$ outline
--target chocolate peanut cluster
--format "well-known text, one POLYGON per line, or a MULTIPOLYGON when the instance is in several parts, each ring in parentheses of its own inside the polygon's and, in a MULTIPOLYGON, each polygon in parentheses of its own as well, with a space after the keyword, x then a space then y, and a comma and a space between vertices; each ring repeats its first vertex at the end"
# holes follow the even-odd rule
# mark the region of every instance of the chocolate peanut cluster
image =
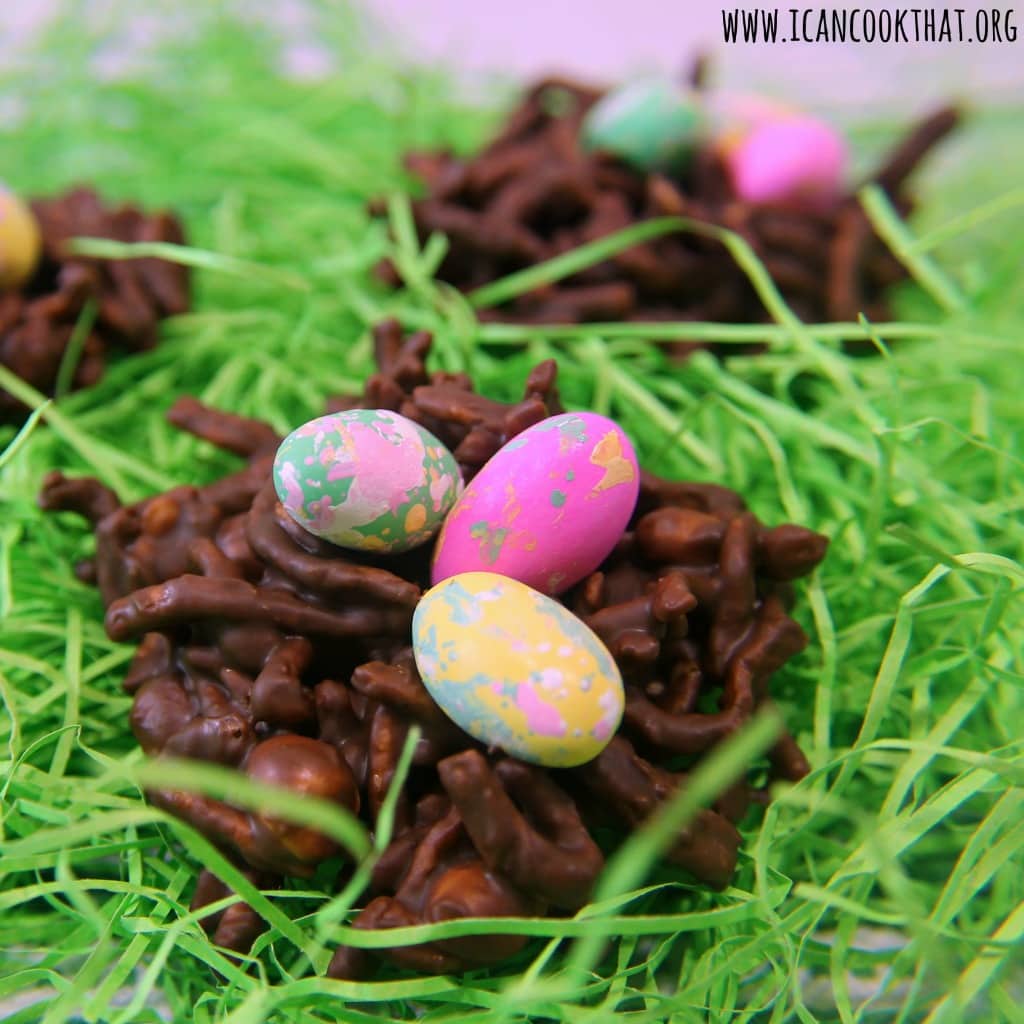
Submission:
MULTIPOLYGON (((871 320, 889 319, 884 292, 907 273, 875 232, 852 189, 815 202, 754 202, 738 196, 720 150, 705 140, 683 168, 647 172, 586 144, 586 116, 605 93, 573 80, 550 77, 529 88, 496 137, 477 154, 463 159, 449 151, 408 153, 406 165, 426 191, 411 206, 421 241, 439 231, 450 243, 437 275, 465 292, 651 218, 677 216, 735 231, 753 247, 793 310, 807 321, 854 321, 862 310, 871 320)), ((683 321, 762 322, 769 317, 743 271, 718 239, 688 232, 676 232, 631 247, 590 268, 479 313, 481 319, 533 323, 570 323, 592 321, 683 321)), ((957 124, 957 111, 944 107, 913 128, 866 180, 880 185, 901 215, 910 213, 914 204, 907 180, 929 150, 957 124)), ((393 265, 384 262, 377 271, 390 285, 400 282, 393 265)), ((695 340, 674 343, 678 355, 709 345, 695 340)))
MULTIPOLYGON (((82 236, 108 238, 123 242, 184 242, 182 227, 174 216, 165 212, 149 214, 132 205, 108 206, 91 189, 78 188, 58 197, 34 201, 31 206, 41 239, 41 254, 33 275, 16 290, 0 291, 0 362, 45 395, 53 394, 64 355, 86 303, 92 299, 96 307, 95 318, 86 338, 70 384, 77 389, 95 383, 103 373, 107 354, 112 348, 138 352, 155 346, 159 321, 189 308, 189 274, 187 268, 158 259, 98 260, 71 253, 67 241, 82 236)), ((27 410, 12 396, 0 388, 0 421, 21 419, 27 410)))
MULTIPOLYGON (((345 551, 304 531, 280 507, 269 476, 279 438, 269 426, 181 399, 169 411, 172 423, 246 459, 244 469, 204 487, 182 486, 125 507, 101 481, 49 475, 40 498, 44 508, 77 512, 95 525, 96 555, 78 571, 101 588, 110 636, 139 644, 124 685, 135 696, 130 725, 147 754, 196 758, 234 767, 248 777, 336 802, 375 828, 411 726, 420 728, 410 773, 398 797, 391 843, 374 867, 369 898, 355 919, 355 927, 379 929, 463 917, 555 914, 576 911, 587 902, 606 856, 593 834, 623 838, 687 783, 687 768, 769 701, 771 677, 807 640, 788 612, 794 598, 791 581, 810 572, 825 555, 827 539, 797 525, 764 526, 736 493, 713 484, 672 482, 644 473, 637 513, 606 563, 561 598, 612 652, 625 682, 626 708, 620 730, 596 759, 573 769, 543 769, 482 746, 453 724, 436 705, 418 676, 411 646, 411 616, 429 579, 430 544, 399 555, 345 551)), ((405 336, 389 321, 374 331, 378 372, 369 378, 362 395, 337 399, 332 408, 389 408, 428 428, 454 453, 467 482, 507 439, 560 410, 554 362, 541 363, 529 376, 522 401, 505 405, 477 394, 466 376, 426 371, 431 338, 422 332, 405 336)), ((197 827, 266 888, 286 876, 306 876, 341 851, 318 831, 168 786, 150 791, 150 800, 197 827)), ((703 883, 723 888, 733 876, 741 838, 736 824, 767 792, 744 779, 678 834, 666 858, 703 883)), ((451 972, 505 959, 523 947, 524 936, 486 935, 389 949, 379 954, 408 969, 451 972)), ((245 950, 263 925, 252 909, 239 904, 205 921, 217 943, 245 950)), ((788 734, 770 752, 773 777, 799 780, 809 765, 788 734)), ((339 946, 329 969, 333 977, 362 978, 374 965, 366 951, 339 946)), ((193 904, 200 908, 228 891, 203 870, 193 904)))

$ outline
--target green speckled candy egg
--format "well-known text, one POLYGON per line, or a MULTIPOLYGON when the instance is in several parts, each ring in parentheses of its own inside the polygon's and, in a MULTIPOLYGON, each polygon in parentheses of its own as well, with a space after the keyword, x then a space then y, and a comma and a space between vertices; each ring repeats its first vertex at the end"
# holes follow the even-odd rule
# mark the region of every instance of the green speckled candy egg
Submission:
POLYGON ((389 410, 358 409, 322 416, 299 427, 282 442, 275 459, 273 474, 274 486, 285 511, 308 532, 341 546, 361 550, 399 552, 418 546, 434 535, 462 488, 461 477, 455 459, 434 435, 409 419, 389 410))
POLYGON ((703 124, 701 110, 692 94, 668 81, 657 79, 641 79, 607 92, 590 110, 581 125, 581 139, 585 148, 613 153, 641 170, 674 170, 684 165, 695 147, 703 124))

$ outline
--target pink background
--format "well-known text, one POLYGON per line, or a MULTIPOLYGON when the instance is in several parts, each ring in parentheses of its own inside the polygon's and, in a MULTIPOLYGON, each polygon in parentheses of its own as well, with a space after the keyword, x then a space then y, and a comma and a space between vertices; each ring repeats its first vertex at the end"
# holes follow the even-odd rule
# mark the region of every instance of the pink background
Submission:
MULTIPOLYGON (((771 84, 772 91, 830 104, 882 106, 895 95, 914 98, 922 104, 954 94, 967 97, 1024 101, 1024 4, 1017 4, 1018 41, 1011 44, 828 44, 726 45, 722 40, 722 8, 755 8, 752 0, 735 0, 727 4, 685 0, 509 0, 499 3, 476 0, 371 0, 365 5, 423 62, 451 65, 471 74, 498 72, 523 77, 555 68, 598 77, 618 77, 644 69, 674 72, 699 48, 713 52, 719 79, 739 87, 771 84)), ((847 0, 846 8, 925 7, 930 0, 893 0, 885 5, 863 0, 847 0)), ((957 1, 970 25, 977 7, 1010 7, 1011 3, 981 4, 957 1)), ((791 0, 757 0, 781 8, 811 6, 791 0)), ((815 7, 833 8, 841 5, 816 2, 815 7)))
MULTIPOLYGON (((902 106, 922 107, 950 96, 1001 102, 1024 102, 1024 2, 1017 3, 1018 42, 1010 44, 723 44, 721 8, 754 7, 752 0, 734 0, 726 5, 695 0, 355 0, 354 7, 366 16, 373 46, 399 49, 409 61, 458 71, 476 91, 488 79, 519 79, 554 70, 608 80, 639 71, 676 72, 697 50, 708 49, 714 55, 717 81, 738 88, 770 85, 771 92, 800 99, 804 105, 883 109, 898 95, 902 106)), ((77 18, 110 23, 130 36, 130 46, 119 48, 107 70, 128 64, 164 26, 180 31, 198 11, 210 12, 210 0, 146 0, 142 3, 119 0, 6 0, 0 4, 0 63, 18 59, 39 27, 62 10, 77 18)), ((315 76, 330 68, 333 56, 319 44, 309 0, 219 0, 223 4, 272 25, 288 41, 287 66, 298 75, 315 76)), ((846 7, 923 6, 930 0, 847 0, 846 7)), ((997 0, 986 5, 959 0, 970 23, 978 7, 1008 8, 1017 0, 997 0)), ((344 8, 344 0, 321 0, 313 6, 327 12, 344 8)), ((796 0, 758 0, 787 10, 796 0)))

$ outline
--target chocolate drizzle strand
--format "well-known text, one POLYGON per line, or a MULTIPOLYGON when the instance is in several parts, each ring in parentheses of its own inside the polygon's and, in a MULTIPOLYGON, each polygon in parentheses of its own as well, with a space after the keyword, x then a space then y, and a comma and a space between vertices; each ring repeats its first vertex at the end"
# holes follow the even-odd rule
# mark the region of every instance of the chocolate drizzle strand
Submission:
MULTIPOLYGON (((73 253, 68 242, 77 237, 98 237, 124 242, 185 242, 184 232, 178 219, 168 212, 146 213, 134 205, 106 205, 92 189, 78 188, 57 197, 33 201, 30 205, 41 230, 42 254, 36 271, 21 289, 0 292, 0 363, 45 395, 53 395, 67 347, 88 302, 94 305, 94 315, 69 383, 76 389, 94 384, 102 375, 108 353, 115 349, 130 352, 145 350, 157 344, 159 321, 189 309, 189 273, 186 267, 151 257, 107 261, 73 253)), ((0 388, 0 422, 22 419, 27 409, 11 395, 0 388)))
MULTIPOLYGON (((456 918, 573 913, 587 902, 611 844, 648 819, 686 780, 691 766, 769 700, 772 676, 807 640, 790 613, 793 580, 810 572, 825 555, 827 539, 798 525, 764 526, 734 492, 717 485, 666 481, 644 472, 638 509, 619 545, 598 570, 562 597, 601 637, 621 668, 628 702, 619 732, 596 760, 573 769, 543 769, 477 744, 441 713, 418 676, 411 649, 411 615, 429 580, 430 545, 396 557, 349 552, 306 534, 283 513, 269 481, 278 436, 268 427, 182 399, 170 411, 171 422, 246 459, 243 469, 204 487, 181 486, 126 507, 98 480, 48 476, 40 500, 44 507, 83 515, 95 526, 96 557, 79 571, 102 590, 110 636, 139 644, 123 686, 135 697, 130 726, 146 754, 201 759, 235 768, 251 778, 335 802, 375 829, 411 726, 420 729, 409 775, 395 805, 392 840, 377 864, 355 927, 381 929, 456 918)), ((375 329, 378 371, 360 396, 337 399, 334 408, 393 408, 429 428, 454 451, 468 481, 501 444, 538 420, 560 411, 554 363, 536 366, 518 403, 502 404, 476 394, 467 378, 426 371, 431 338, 387 322, 375 329)), ((150 790, 149 799, 200 829, 264 888, 314 871, 341 851, 317 831, 169 787, 150 790)), ((736 867, 740 819, 767 794, 742 780, 678 834, 666 860, 712 888, 727 886, 736 867)), ((504 960, 525 945, 523 936, 483 935, 377 951, 390 962, 413 970, 451 972, 504 960)), ((254 911, 241 904, 204 920, 216 942, 244 950, 262 926, 254 911)), ((770 754, 770 777, 796 780, 809 770, 796 742, 787 734, 770 754)), ((340 946, 329 969, 334 977, 363 977, 375 964, 368 952, 340 946)), ((225 885, 204 870, 194 894, 197 909, 225 896, 225 885)))
MULTIPOLYGON (((436 232, 447 235, 448 249, 437 276, 466 292, 652 217, 675 216, 732 230, 751 245, 794 310, 807 321, 854 321, 860 312, 877 321, 890 318, 884 292, 907 273, 872 228, 855 194, 864 181, 819 207, 798 203, 753 204, 737 197, 719 156, 709 143, 698 149, 688 168, 673 175, 641 172, 605 154, 587 152, 580 143, 581 121, 603 92, 575 81, 550 77, 529 88, 494 139, 475 155, 463 157, 449 151, 408 153, 405 163, 424 191, 411 205, 421 242, 436 232)), ((762 322, 769 317, 742 269, 718 240, 682 230, 635 245, 590 268, 479 312, 481 319, 529 323, 567 323, 620 320, 650 322, 681 321, 762 322)), ((920 121, 866 179, 883 189, 904 217, 915 207, 908 179, 929 151, 957 125, 958 112, 947 106, 920 121)), ((677 355, 715 345, 685 339, 672 344, 677 355)), ((393 264, 380 264, 378 275, 392 286, 401 281, 393 264)))

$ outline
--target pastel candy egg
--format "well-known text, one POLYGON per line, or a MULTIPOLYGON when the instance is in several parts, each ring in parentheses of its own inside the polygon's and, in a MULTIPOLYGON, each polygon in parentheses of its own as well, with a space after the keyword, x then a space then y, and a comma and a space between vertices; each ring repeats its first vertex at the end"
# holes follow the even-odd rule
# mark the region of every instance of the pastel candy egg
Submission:
POLYGON ((427 592, 419 603, 413 617, 413 650, 421 678, 437 704, 455 723, 479 741, 526 761, 552 767, 571 767, 593 759, 608 743, 620 723, 624 704, 622 680, 617 665, 597 636, 562 604, 512 579, 489 572, 473 572, 450 577, 427 592))
POLYGON ((0 185, 0 289, 18 288, 31 277, 38 263, 41 249, 41 238, 36 220, 30 209, 14 194, 0 185))
POLYGON ((735 191, 740 198, 753 203, 763 203, 805 199, 814 201, 833 197, 841 191, 847 160, 846 146, 839 134, 823 121, 806 115, 794 115, 776 120, 766 119, 753 128, 741 141, 725 150, 724 157, 735 191))
POLYGON ((461 490, 461 476, 453 456, 431 433, 409 419, 389 410, 358 409, 322 416, 297 428, 281 443, 273 468, 274 487, 286 512, 310 533, 346 548, 390 552, 409 550, 432 537, 461 490))
POLYGON ((756 94, 743 93, 723 90, 708 93, 705 100, 709 129, 715 148, 722 152, 737 145, 757 127, 799 115, 799 110, 775 99, 756 94))
POLYGON ((700 131, 702 118, 700 109, 691 94, 668 81, 657 79, 642 79, 624 85, 605 94, 588 112, 581 126, 581 141, 587 150, 602 150, 615 154, 641 170, 671 170, 684 164, 694 148, 700 131))
POLYGON ((536 424, 512 439, 490 459, 471 482, 448 514, 436 547, 432 571, 433 583, 463 572, 488 571, 510 576, 548 595, 562 592, 597 568, 618 542, 633 512, 639 491, 639 470, 632 445, 618 424, 596 413, 563 413, 536 424))

